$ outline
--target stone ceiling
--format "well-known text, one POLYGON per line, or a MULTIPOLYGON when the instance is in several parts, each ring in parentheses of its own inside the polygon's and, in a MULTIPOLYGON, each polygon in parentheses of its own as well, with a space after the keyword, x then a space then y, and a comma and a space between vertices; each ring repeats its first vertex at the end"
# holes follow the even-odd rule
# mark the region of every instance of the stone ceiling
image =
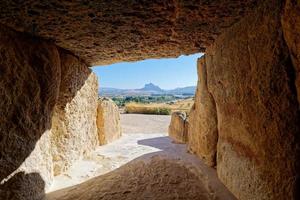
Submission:
POLYGON ((0 23, 4 24, 16 30, 52 40, 59 46, 72 52, 90 65, 100 65, 123 61, 134 61, 148 58, 171 57, 176 57, 182 54, 189 54, 204 51, 224 29, 230 26, 236 22, 254 7, 257 0, 136 0, 99 0, 95 1, 85 0, 2 0, 0 3, 0 23))

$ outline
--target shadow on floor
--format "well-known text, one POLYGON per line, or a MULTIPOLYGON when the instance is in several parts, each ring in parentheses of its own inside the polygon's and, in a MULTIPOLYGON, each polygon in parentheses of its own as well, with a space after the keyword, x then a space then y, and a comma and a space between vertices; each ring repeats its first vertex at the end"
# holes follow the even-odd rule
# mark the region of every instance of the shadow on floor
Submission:
POLYGON ((172 141, 169 137, 165 136, 166 137, 159 137, 147 139, 140 140, 139 139, 137 143, 140 145, 148 146, 157 148, 158 149, 165 151, 165 150, 169 150, 170 148, 170 144, 172 141))
POLYGON ((78 199, 91 200, 111 200, 115 199, 122 200, 144 200, 142 199, 169 200, 179 199, 186 200, 205 200, 214 199, 219 196, 219 199, 234 200, 233 196, 221 183, 218 179, 214 169, 209 168, 193 155, 186 153, 186 145, 180 144, 174 144, 169 137, 158 137, 147 139, 139 140, 138 144, 157 148, 163 151, 146 154, 137 158, 130 162, 106 174, 96 177, 77 185, 52 192, 46 195, 46 200, 74 200, 78 199), (207 182, 207 177, 218 183, 212 186, 207 182), (215 193, 209 188, 218 187, 215 193), (199 171, 208 174, 198 174, 199 171), (195 169, 200 166, 202 169, 195 169))

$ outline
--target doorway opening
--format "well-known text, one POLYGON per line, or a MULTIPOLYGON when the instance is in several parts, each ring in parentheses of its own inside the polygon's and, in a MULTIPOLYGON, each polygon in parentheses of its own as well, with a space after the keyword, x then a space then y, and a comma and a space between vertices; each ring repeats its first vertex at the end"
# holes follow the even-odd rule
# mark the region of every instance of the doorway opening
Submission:
POLYGON ((177 58, 159 59, 152 59, 129 63, 119 63, 106 66, 96 66, 92 67, 92 71, 97 75, 99 84, 98 117, 97 122, 100 145, 88 158, 81 160, 74 164, 67 172, 56 177, 53 185, 51 189, 52 191, 77 184, 85 181, 91 178, 108 173, 136 159, 144 159, 153 154, 175 157, 186 156, 185 146, 180 144, 173 144, 171 139, 168 136, 168 131, 171 120, 171 114, 177 112, 188 113, 193 105, 197 81, 197 59, 202 56, 200 53, 187 56, 181 56, 177 58))

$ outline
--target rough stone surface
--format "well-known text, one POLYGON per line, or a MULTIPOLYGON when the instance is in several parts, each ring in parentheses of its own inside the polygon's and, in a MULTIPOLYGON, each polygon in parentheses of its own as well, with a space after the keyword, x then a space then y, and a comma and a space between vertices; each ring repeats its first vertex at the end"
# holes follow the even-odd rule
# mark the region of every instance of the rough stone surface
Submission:
POLYGON ((53 180, 53 166, 51 150, 51 144, 50 140, 51 134, 51 130, 48 130, 44 132, 44 133, 41 137, 37 142, 35 148, 30 155, 24 162, 17 171, 22 171, 28 173, 38 173, 42 178, 44 182, 45 186, 45 190, 49 189, 50 186, 53 180))
POLYGON ((54 175, 57 175, 64 171, 76 160, 81 158, 95 148, 98 144, 97 129, 96 125, 98 90, 98 82, 95 74, 91 73, 91 70, 77 58, 63 51, 60 52, 62 70, 61 71, 61 81, 59 97, 55 109, 52 121, 51 150, 52 152, 54 168, 54 175))
POLYGON ((42 146, 47 145, 46 139, 51 127, 51 119, 56 99, 58 95, 60 79, 60 69, 59 54, 55 45, 26 35, 17 33, 3 26, 0 26, 0 130, 0 199, 22 199, 21 196, 25 199, 35 199, 34 194, 38 191, 43 191, 45 185, 44 181, 51 179, 51 173, 50 160, 46 151, 42 146), (28 160, 32 160, 36 163, 43 164, 43 167, 36 171, 40 172, 50 171, 41 175, 33 172, 37 168, 28 160), (25 160, 31 153, 31 158, 25 160), (5 181, 6 178, 10 178, 9 180, 5 181))
POLYGON ((198 73, 198 80, 194 106, 192 108, 190 112, 189 121, 189 141, 188 143, 189 151, 194 153, 204 160, 205 163, 210 166, 216 166, 216 156, 218 137, 217 118, 216 107, 215 102, 212 95, 208 90, 207 85, 207 71, 205 61, 205 56, 199 58, 197 63, 198 73))
MULTIPOLYGON (((293 63, 294 69, 290 69, 290 77, 295 83, 295 87, 291 84, 292 89, 294 93, 297 93, 298 101, 298 106, 300 110, 300 1, 286 0, 284 5, 281 19, 283 30, 284 37, 290 51, 290 55, 293 63)), ((300 174, 299 172, 295 186, 295 199, 300 199, 300 174)), ((300 144, 297 151, 298 155, 297 156, 298 160, 297 165, 297 171, 300 172, 300 144)), ((299 144, 300 142, 300 135, 298 134, 296 143, 299 144)))
POLYGON ((197 175, 192 172, 192 170, 175 161, 158 158, 154 158, 149 162, 137 161, 124 165, 116 170, 101 176, 96 177, 81 184, 68 188, 47 194, 47 200, 73 200, 77 199, 94 200, 102 199, 105 200, 133 200, 144 199, 167 200, 181 199, 198 200, 210 200, 214 199, 206 189, 204 185, 197 175))
POLYGON ((179 143, 186 143, 188 140, 188 130, 187 132, 188 125, 185 124, 188 124, 187 119, 186 113, 180 112, 173 112, 171 116, 171 120, 168 131, 169 136, 171 137, 174 142, 179 143))
POLYGON ((253 199, 266 199, 270 200, 287 199, 298 199, 294 196, 295 180, 299 173, 295 167, 299 159, 297 152, 300 120, 298 107, 297 96, 294 90, 295 84, 291 71, 294 70, 287 46, 284 39, 280 21, 281 1, 277 0, 267 0, 254 13, 248 16, 230 28, 216 40, 215 44, 207 49, 206 57, 208 88, 216 102, 219 136, 217 150, 217 171, 220 179, 238 199, 244 200, 253 199))
POLYGON ((104 145, 105 144, 110 143, 121 137, 121 132, 120 113, 118 107, 111 99, 105 98, 101 98, 98 100, 97 117, 97 125, 98 137, 100 145, 104 145))
POLYGON ((294 67, 295 72, 291 72, 291 74, 295 80, 296 85, 296 89, 298 97, 298 102, 300 105, 300 1, 290 0, 286 0, 285 3, 286 1, 284 8, 282 18, 282 22, 284 37, 289 48, 294 67))
POLYGON ((50 0, 46 1, 36 0, 24 0, 22 1, 1 1, 0 6, 0 22, 17 30, 50 39, 56 42, 57 45, 72 52, 92 65, 99 64, 104 64, 122 61, 128 61, 139 60, 148 58, 169 57, 174 57, 184 54, 189 54, 202 51, 209 45, 213 43, 214 39, 225 29, 239 20, 259 1, 255 0, 245 0, 241 1, 231 0, 206 1, 190 0, 167 0, 163 1, 159 0, 143 1, 121 0, 99 1, 64 1, 50 0))
POLYGON ((18 172, 8 180, 5 184, 1 185, 0 192, 0 199, 3 200, 44 200, 45 198, 45 185, 44 181, 40 175, 40 174, 35 172, 33 173, 18 172))

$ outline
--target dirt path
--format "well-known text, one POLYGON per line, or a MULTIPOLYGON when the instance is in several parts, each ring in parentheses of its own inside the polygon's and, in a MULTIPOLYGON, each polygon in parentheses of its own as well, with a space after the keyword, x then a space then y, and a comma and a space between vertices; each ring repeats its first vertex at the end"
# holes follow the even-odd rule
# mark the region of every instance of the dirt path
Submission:
POLYGON ((80 199, 89 200, 138 199, 159 199, 163 200, 172 199, 193 199, 197 200, 216 199, 223 199, 229 200, 234 198, 217 178, 215 170, 206 166, 195 156, 187 153, 186 145, 172 143, 169 137, 166 136, 166 132, 170 118, 169 116, 137 115, 126 114, 121 117, 124 135, 119 140, 107 145, 98 147, 96 151, 88 158, 77 162, 66 174, 56 177, 52 188, 52 192, 46 195, 48 200, 67 200, 80 199), (155 123, 161 123, 159 126, 155 123))
POLYGON ((90 156, 76 162, 72 165, 68 171, 61 175, 55 177, 53 184, 48 192, 50 192, 78 184, 83 182, 89 179, 109 172, 137 158, 146 154, 160 151, 162 151, 158 148, 141 144, 139 143, 148 139, 164 137, 167 135, 168 126, 170 122, 170 116, 166 115, 150 115, 128 114, 122 114, 121 119, 122 131, 123 135, 120 139, 112 143, 103 146, 99 146, 90 156))
POLYGON ((137 133, 141 133, 145 134, 150 133, 159 133, 164 134, 166 135, 168 131, 168 127, 170 123, 171 118, 170 115, 152 115, 132 114, 122 114, 121 117, 121 121, 122 129, 123 133, 132 134, 137 133))

